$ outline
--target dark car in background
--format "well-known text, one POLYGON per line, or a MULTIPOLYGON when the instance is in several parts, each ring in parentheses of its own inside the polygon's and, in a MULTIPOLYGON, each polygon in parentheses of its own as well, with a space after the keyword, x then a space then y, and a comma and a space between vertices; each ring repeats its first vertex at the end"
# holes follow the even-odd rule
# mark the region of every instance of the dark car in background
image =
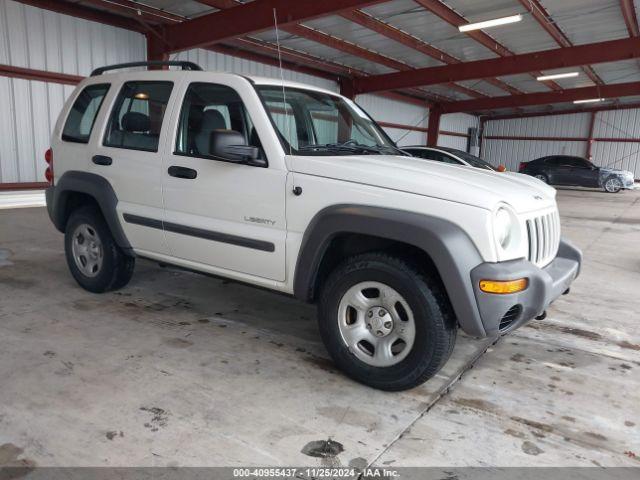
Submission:
POLYGON ((588 160, 577 156, 554 155, 540 158, 527 162, 520 163, 518 171, 535 177, 548 184, 553 185, 576 186, 594 188, 601 188, 610 193, 616 193, 623 189, 629 189, 634 188, 634 176, 632 172, 604 167, 598 167, 588 160))
POLYGON ((415 157, 457 165, 462 165, 489 170, 501 172, 505 170, 504 166, 495 167, 489 163, 467 152, 461 150, 445 147, 407 146, 409 147, 402 147, 403 151, 408 153, 415 157))

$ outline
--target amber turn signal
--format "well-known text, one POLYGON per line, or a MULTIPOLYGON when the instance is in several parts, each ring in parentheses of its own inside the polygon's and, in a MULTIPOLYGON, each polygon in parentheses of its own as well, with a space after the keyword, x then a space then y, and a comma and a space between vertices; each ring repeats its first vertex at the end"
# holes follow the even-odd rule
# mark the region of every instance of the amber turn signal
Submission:
POLYGON ((525 278, 507 281, 485 280, 481 280, 479 284, 480 290, 486 293, 499 294, 510 294, 519 292, 525 290, 528 286, 528 279, 525 278))

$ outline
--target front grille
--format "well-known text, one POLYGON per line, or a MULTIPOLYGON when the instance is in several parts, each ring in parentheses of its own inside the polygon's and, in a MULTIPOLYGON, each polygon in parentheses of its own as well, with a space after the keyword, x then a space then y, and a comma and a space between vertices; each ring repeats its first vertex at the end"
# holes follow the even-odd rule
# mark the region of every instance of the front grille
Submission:
POLYGON ((505 314, 502 318, 499 325, 499 330, 502 331, 508 328, 514 321, 518 319, 522 311, 522 305, 518 304, 511 307, 505 314))
POLYGON ((560 240, 560 221, 558 211, 554 211, 543 215, 528 219, 526 223, 529 243, 528 260, 540 267, 545 266, 553 260, 557 253, 560 240))

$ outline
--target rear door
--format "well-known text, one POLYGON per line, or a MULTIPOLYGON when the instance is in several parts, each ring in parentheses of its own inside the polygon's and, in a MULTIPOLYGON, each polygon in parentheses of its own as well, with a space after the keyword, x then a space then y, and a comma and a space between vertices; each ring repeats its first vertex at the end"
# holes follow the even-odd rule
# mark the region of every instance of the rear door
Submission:
POLYGON ((570 178, 570 170, 571 166, 565 160, 569 157, 559 156, 553 156, 546 159, 544 163, 544 167, 542 172, 546 175, 550 183, 554 185, 566 185, 570 178))
POLYGON ((102 139, 98 144, 91 160, 91 171, 108 179, 118 198, 117 210, 124 231, 133 248, 140 253, 166 254, 168 250, 164 237, 161 223, 163 212, 162 191, 161 187, 162 159, 158 152, 160 139, 166 135, 165 114, 170 102, 174 86, 173 81, 127 81, 113 86, 117 92, 104 128, 102 139))
POLYGON ((199 268, 208 267, 223 273, 234 272, 280 281, 285 279, 285 253, 286 231, 285 200, 287 173, 281 162, 269 162, 260 142, 260 125, 255 125, 246 107, 246 97, 253 93, 252 106, 258 101, 254 90, 247 84, 238 85, 238 77, 233 80, 222 80, 217 83, 205 82, 194 82, 184 85, 180 104, 173 114, 171 139, 167 145, 162 174, 165 207, 164 228, 172 256, 199 268), (212 139, 219 130, 233 130, 243 135, 245 144, 257 147, 260 153, 259 161, 253 164, 234 163, 212 155, 212 139))

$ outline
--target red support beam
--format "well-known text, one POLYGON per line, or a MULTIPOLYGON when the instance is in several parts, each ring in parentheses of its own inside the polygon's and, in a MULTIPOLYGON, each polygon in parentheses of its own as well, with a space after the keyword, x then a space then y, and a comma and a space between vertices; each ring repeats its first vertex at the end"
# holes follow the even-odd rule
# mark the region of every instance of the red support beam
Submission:
POLYGON ((436 105, 429 110, 428 124, 427 135, 427 146, 437 146, 438 138, 441 116, 443 112, 440 106, 436 105))
POLYGON ((28 190, 34 190, 38 189, 38 190, 47 188, 50 184, 47 182, 23 182, 19 183, 0 183, 0 191, 28 190))
POLYGON ((596 98, 613 98, 640 95, 640 82, 631 82, 611 85, 584 87, 564 90, 560 92, 544 92, 505 97, 497 97, 486 99, 471 100, 440 104, 444 113, 463 112, 476 112, 497 109, 570 102, 577 100, 596 98))
MULTIPOLYGON (((465 18, 443 3, 439 0, 414 0, 419 4, 451 25, 457 28, 462 25, 469 23, 465 18)), ((470 37, 501 57, 506 57, 514 55, 514 53, 481 30, 474 30, 476 31, 464 32, 470 37)), ((542 82, 553 90, 559 90, 562 88, 554 82, 550 81, 542 82)), ((532 72, 534 76, 539 76, 541 72, 536 71, 532 72)))
MULTIPOLYGON (((360 10, 344 11, 341 16, 346 19, 378 33, 441 62, 448 64, 454 64, 461 63, 460 60, 433 46, 411 35, 360 10)), ((524 93, 497 79, 486 79, 486 81, 499 88, 513 94, 524 93)), ((468 95, 476 97, 478 92, 473 90, 466 92, 459 90, 468 95)), ((466 88, 455 84, 449 84, 453 88, 466 88)))
POLYGON ((147 22, 158 24, 159 23, 171 22, 178 23, 186 20, 186 17, 181 16, 170 13, 158 8, 151 7, 140 3, 129 0, 81 0, 86 4, 93 5, 98 9, 107 11, 147 22))
POLYGON ((356 95, 352 78, 342 78, 339 83, 340 89, 340 94, 354 101, 356 95))
POLYGON ((143 24, 130 18, 126 18, 106 12, 85 7, 78 4, 52 0, 16 0, 21 3, 59 13, 125 29, 145 33, 147 30, 143 24))
MULTIPOLYGON (((569 47, 573 46, 572 42, 569 39, 560 29, 550 16, 548 12, 538 0, 519 0, 523 7, 530 11, 533 17, 538 23, 556 42, 561 47, 569 47)), ((597 85, 605 84, 590 66, 584 66, 583 69, 586 75, 597 85)))
POLYGON ((255 0, 247 4, 198 17, 167 28, 167 39, 172 48, 172 52, 211 45, 231 38, 245 35, 273 28, 274 24, 274 9, 277 15, 279 26, 282 28, 326 15, 338 13, 343 10, 363 7, 381 2, 383 0, 333 0, 292 2, 291 0, 255 0))
POLYGON ((587 159, 591 160, 592 156, 592 148, 594 141, 594 135, 595 121, 597 113, 595 112, 591 112, 590 115, 588 136, 586 150, 586 155, 585 155, 587 159))
POLYGON ((640 36, 640 30, 638 25, 638 21, 633 0, 620 0, 621 7, 626 26, 629 33, 629 36, 634 37, 640 36))
MULTIPOLYGON (((412 71, 416 69, 402 62, 380 54, 343 40, 303 25, 293 25, 282 29, 289 33, 300 37, 305 38, 343 52, 362 58, 371 62, 380 64, 399 71, 412 71)), ((488 96, 472 89, 453 83, 448 83, 449 88, 472 98, 480 98, 488 96)))
POLYGON ((55 83, 70 85, 76 85, 85 77, 61 73, 19 67, 8 65, 0 64, 0 76, 55 83))
POLYGON ((486 121, 515 119, 547 116, 566 115, 583 113, 632 109, 640 109, 640 103, 630 103, 624 104, 620 103, 620 104, 596 107, 587 107, 570 109, 556 110, 552 110, 540 112, 494 115, 486 117, 486 121))
MULTIPOLYGON (((364 58, 371 62, 381 64, 397 70, 409 71, 411 67, 406 64, 363 48, 356 45, 305 26, 293 24, 282 29, 293 35, 299 36, 347 53, 364 58)), ((305 60, 300 68, 304 68, 305 64, 311 64, 325 71, 332 71, 340 75, 348 77, 359 76, 367 76, 367 73, 347 66, 338 64, 314 57, 308 54, 280 46, 280 52, 282 57, 294 62, 301 59, 305 60)), ((244 48, 248 48, 267 54, 278 56, 278 49, 276 45, 246 37, 231 40, 226 42, 244 48)), ((243 5, 235 0, 209 0, 203 1, 199 0, 200 2, 221 10, 226 10, 243 5)), ((451 100, 450 97, 437 96, 417 90, 407 93, 418 95, 418 101, 424 103, 428 97, 441 101, 451 100)), ((460 86, 457 90, 473 98, 478 98, 485 96, 474 90, 460 86)), ((412 102, 412 96, 398 94, 398 99, 412 102)), ((318 76, 327 77, 323 72, 318 76)), ((310 73, 317 76, 317 73, 310 73)))
POLYGON ((517 55, 506 57, 467 62, 459 64, 418 69, 408 72, 392 73, 368 77, 364 79, 357 79, 357 87, 359 91, 364 93, 389 89, 405 88, 506 75, 521 74, 543 69, 550 69, 626 60, 640 57, 640 38, 626 38, 616 40, 517 55))

